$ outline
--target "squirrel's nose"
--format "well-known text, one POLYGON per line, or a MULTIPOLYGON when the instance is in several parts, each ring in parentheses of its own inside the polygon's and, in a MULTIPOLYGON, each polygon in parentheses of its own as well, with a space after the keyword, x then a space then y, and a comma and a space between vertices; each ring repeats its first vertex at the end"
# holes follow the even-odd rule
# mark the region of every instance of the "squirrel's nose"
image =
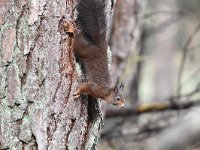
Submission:
POLYGON ((123 108, 124 108, 124 104, 120 107, 123 108))

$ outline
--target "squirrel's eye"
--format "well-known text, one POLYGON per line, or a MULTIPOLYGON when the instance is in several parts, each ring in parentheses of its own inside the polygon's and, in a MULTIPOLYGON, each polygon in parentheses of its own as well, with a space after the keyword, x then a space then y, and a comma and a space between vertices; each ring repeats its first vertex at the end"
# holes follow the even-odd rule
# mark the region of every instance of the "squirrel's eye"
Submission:
POLYGON ((119 101, 120 99, 119 95, 118 97, 117 95, 116 100, 119 101))

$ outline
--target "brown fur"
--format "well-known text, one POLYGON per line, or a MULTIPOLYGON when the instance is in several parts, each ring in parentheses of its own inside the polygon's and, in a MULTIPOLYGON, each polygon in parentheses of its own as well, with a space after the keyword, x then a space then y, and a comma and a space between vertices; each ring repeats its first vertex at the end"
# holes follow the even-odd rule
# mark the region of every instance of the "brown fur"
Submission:
POLYGON ((81 34, 80 32, 79 34, 75 34, 74 43, 74 51, 78 58, 79 57, 84 64, 88 78, 89 82, 82 83, 80 84, 76 93, 73 94, 77 97, 79 97, 82 93, 86 93, 93 96, 97 98, 100 98, 113 104, 119 107, 124 107, 124 104, 125 100, 119 89, 111 87, 111 81, 108 67, 107 48, 107 43, 101 47, 98 47, 86 41, 81 34))
POLYGON ((108 45, 107 37, 108 33, 108 29, 110 18, 109 18, 111 10, 111 1, 105 0, 81 0, 76 8, 78 13, 77 16, 77 23, 80 30, 74 29, 71 27, 70 23, 66 24, 65 22, 64 26, 66 26, 66 32, 74 32, 74 41, 73 47, 75 55, 78 57, 83 64, 88 78, 88 82, 82 83, 78 86, 78 90, 73 95, 77 98, 83 93, 91 95, 97 98, 100 98, 113 104, 119 107, 123 107, 125 100, 122 94, 121 95, 121 90, 117 87, 111 87, 111 80, 108 65, 107 51, 108 45))

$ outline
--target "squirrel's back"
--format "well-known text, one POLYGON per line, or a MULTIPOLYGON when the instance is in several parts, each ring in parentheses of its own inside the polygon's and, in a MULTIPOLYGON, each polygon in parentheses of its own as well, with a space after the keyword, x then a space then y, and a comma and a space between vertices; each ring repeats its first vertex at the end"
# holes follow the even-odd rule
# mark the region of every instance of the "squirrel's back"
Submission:
POLYGON ((91 42, 92 43, 97 45, 98 44, 102 44, 103 41, 104 43, 106 39, 107 42, 108 27, 109 29, 110 20, 109 22, 110 18, 111 7, 110 0, 80 0, 80 1, 77 6, 77 13, 78 11, 77 18, 78 24, 80 29, 83 34, 84 38, 91 42))
POLYGON ((75 34, 73 42, 73 47, 75 55, 78 57, 84 69, 85 74, 87 75, 88 81, 80 84, 77 91, 74 94, 75 98, 79 98, 82 93, 86 93, 97 98, 103 99, 119 107, 124 107, 124 98, 119 89, 120 88, 113 88, 111 85, 111 80, 108 65, 107 51, 108 45, 108 37, 107 37, 109 29, 111 10, 113 0, 80 0, 76 8, 77 12, 77 24, 80 31, 75 34))

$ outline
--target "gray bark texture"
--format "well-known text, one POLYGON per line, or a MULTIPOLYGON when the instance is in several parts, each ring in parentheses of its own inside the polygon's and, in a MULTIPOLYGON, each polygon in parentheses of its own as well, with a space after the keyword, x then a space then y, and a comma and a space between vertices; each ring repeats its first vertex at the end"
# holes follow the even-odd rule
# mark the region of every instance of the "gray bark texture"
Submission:
POLYGON ((72 20, 76 17, 73 11, 75 6, 76 0, 30 0, 1 0, 0 3, 0 149, 23 150, 66 150, 95 149, 97 141, 99 128, 101 123, 100 103, 92 98, 85 97, 80 100, 74 101, 73 94, 76 89, 78 75, 72 47, 72 38, 60 31, 59 26, 63 19, 72 20))

